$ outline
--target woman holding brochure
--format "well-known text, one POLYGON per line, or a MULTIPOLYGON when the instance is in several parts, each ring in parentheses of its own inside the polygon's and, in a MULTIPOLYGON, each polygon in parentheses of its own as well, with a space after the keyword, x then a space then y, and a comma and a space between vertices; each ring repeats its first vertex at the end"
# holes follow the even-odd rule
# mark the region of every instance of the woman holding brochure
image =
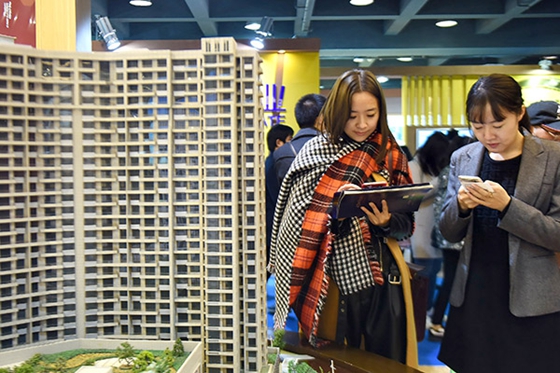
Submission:
POLYGON ((413 213, 391 213, 385 200, 379 209, 373 203, 363 209, 367 216, 335 220, 329 214, 334 195, 338 191, 358 188, 365 183, 374 180, 374 174, 380 174, 389 185, 412 184, 407 159, 398 146, 388 127, 385 99, 380 85, 372 73, 365 70, 351 70, 341 75, 337 80, 321 112, 320 123, 323 134, 309 141, 298 154, 282 184, 274 218, 270 270, 277 275, 275 328, 283 328, 290 307, 295 310, 302 330, 312 345, 319 346, 329 339, 358 348, 363 336, 366 349, 413 366, 417 366, 417 346, 411 307, 409 274, 399 249, 400 258, 393 258, 384 243, 386 237, 403 238, 410 236, 413 228, 413 213), (391 269, 404 280, 397 290, 403 312, 392 323, 372 323, 380 313, 373 301, 376 290, 380 295, 388 286, 386 263, 395 263, 391 269), (323 328, 328 321, 328 332, 323 328))
POLYGON ((447 193, 440 221, 441 234, 450 242, 464 241, 450 298, 451 307, 439 356, 442 361, 457 373, 509 372, 514 373, 559 371, 560 363, 560 270, 554 254, 560 251, 558 240, 560 229, 560 144, 534 137, 529 133, 530 123, 523 102, 520 85, 511 77, 500 73, 481 78, 473 85, 467 97, 466 113, 474 134, 479 142, 465 146, 454 153, 451 159, 447 193), (460 176, 479 176, 484 183, 461 184, 460 176))

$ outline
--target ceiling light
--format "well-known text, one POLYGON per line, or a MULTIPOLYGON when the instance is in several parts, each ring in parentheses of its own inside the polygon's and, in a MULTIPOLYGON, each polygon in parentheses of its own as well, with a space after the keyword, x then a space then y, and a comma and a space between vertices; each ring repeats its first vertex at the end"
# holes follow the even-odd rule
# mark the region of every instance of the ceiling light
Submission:
POLYGON ((541 59, 538 63, 540 69, 545 70, 551 70, 552 62, 551 60, 547 59, 541 59))
POLYGON ((457 21, 453 20, 441 20, 437 22, 434 24, 438 27, 443 28, 447 28, 456 26, 458 23, 457 21))
POLYGON ((350 0, 350 4, 356 6, 366 6, 371 4, 375 1, 373 0, 350 0))
POLYGON ((264 42, 263 38, 259 37, 257 37, 250 41, 251 46, 256 49, 260 50, 264 48, 264 42))
POLYGON ((411 57, 398 57, 397 60, 401 62, 410 62, 414 59, 411 57))
POLYGON ((254 21, 252 22, 247 22, 247 24, 243 27, 248 30, 255 31, 259 29, 261 25, 260 22, 254 21))
POLYGON ((150 0, 130 0, 129 3, 130 4, 134 6, 138 6, 143 7, 151 6, 152 5, 152 1, 150 0))
POLYGON ((353 60, 353 62, 358 63, 360 63, 364 61, 364 58, 360 57, 355 57, 353 60))
POLYGON ((259 28, 255 30, 255 33, 259 35, 250 41, 250 45, 254 48, 259 50, 264 48, 264 40, 272 35, 273 22, 273 18, 268 17, 264 16, 260 21, 259 28))
POLYGON ((273 19, 274 18, 266 17, 266 16, 261 19, 260 26, 255 32, 260 35, 266 38, 272 35, 273 19))
POLYGON ((102 37, 105 42, 107 49, 112 51, 118 48, 121 44, 116 34, 116 30, 112 26, 107 16, 102 17, 97 16, 96 22, 97 30, 102 37))
POLYGON ((380 83, 385 83, 389 81, 389 78, 385 76, 377 76, 377 81, 380 83))

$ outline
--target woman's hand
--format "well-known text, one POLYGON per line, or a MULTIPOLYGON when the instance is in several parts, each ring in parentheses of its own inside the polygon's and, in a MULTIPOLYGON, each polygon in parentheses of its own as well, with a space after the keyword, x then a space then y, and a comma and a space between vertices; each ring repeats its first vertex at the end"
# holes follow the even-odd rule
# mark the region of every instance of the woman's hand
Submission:
POLYGON ((361 207, 361 210, 365 212, 370 222, 375 226, 384 227, 388 226, 391 218, 391 214, 389 211, 387 203, 385 200, 381 200, 382 207, 381 212, 374 203, 370 201, 369 205, 370 209, 364 206, 361 207))
POLYGON ((479 203, 472 199, 471 195, 465 186, 461 186, 458 191, 457 198, 458 203, 459 207, 461 213, 466 214, 469 212, 467 211, 474 209, 479 203))
POLYGON ((461 201, 460 199, 461 189, 465 188, 465 197, 464 195, 465 204, 469 206, 474 204, 474 207, 468 207, 472 209, 478 205, 482 205, 501 212, 507 207, 511 199, 510 195, 505 190, 499 183, 487 180, 485 184, 491 187, 493 191, 490 191, 479 185, 473 184, 467 186, 466 188, 462 186, 459 191, 458 200, 461 208, 461 201))
MULTIPOLYGON (((391 216, 389 212, 387 204, 385 200, 382 201, 382 207, 381 212, 373 202, 369 203, 370 210, 365 206, 360 207, 365 213, 371 223, 376 226, 384 227, 388 226, 391 216)), ((350 190, 361 190, 362 188, 354 184, 349 183, 341 186, 338 190, 338 192, 350 190)))
POLYGON ((354 184, 347 183, 349 184, 345 184, 340 187, 337 192, 339 192, 351 190, 359 190, 363 189, 359 186, 354 184))

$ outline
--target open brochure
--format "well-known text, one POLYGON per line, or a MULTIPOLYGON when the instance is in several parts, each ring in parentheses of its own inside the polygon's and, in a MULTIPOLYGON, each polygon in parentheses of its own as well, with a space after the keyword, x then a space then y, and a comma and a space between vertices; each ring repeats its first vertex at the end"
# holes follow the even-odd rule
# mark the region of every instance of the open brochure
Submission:
POLYGON ((350 190, 335 193, 331 215, 332 217, 337 219, 355 216, 366 216, 360 207, 363 206, 368 207, 369 202, 374 202, 381 211, 381 201, 386 200, 390 212, 412 212, 417 211, 423 199, 424 195, 433 189, 432 185, 427 182, 422 184, 416 184, 371 188, 367 188, 359 190, 350 190))

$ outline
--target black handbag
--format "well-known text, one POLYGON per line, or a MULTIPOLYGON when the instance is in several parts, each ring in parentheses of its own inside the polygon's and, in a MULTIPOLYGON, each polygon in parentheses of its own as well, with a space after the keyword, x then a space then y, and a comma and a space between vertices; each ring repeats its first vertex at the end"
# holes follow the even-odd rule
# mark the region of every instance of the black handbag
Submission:
MULTIPOLYGON (((366 327, 371 332, 381 337, 374 340, 370 350, 384 356, 404 363, 406 351, 406 315, 402 284, 405 279, 401 276, 395 260, 386 243, 380 240, 379 257, 383 272, 384 282, 383 286, 375 286, 374 298, 366 327)), ((417 342, 424 340, 425 332, 428 291, 428 278, 418 273, 424 267, 411 263, 406 263, 410 272, 410 282, 417 342)))
POLYGON ((407 262, 408 267, 411 275, 411 289, 414 312, 417 340, 419 343, 425 338, 426 321, 428 298, 428 286, 429 282, 428 278, 420 273, 419 272, 424 269, 424 266, 407 262))

